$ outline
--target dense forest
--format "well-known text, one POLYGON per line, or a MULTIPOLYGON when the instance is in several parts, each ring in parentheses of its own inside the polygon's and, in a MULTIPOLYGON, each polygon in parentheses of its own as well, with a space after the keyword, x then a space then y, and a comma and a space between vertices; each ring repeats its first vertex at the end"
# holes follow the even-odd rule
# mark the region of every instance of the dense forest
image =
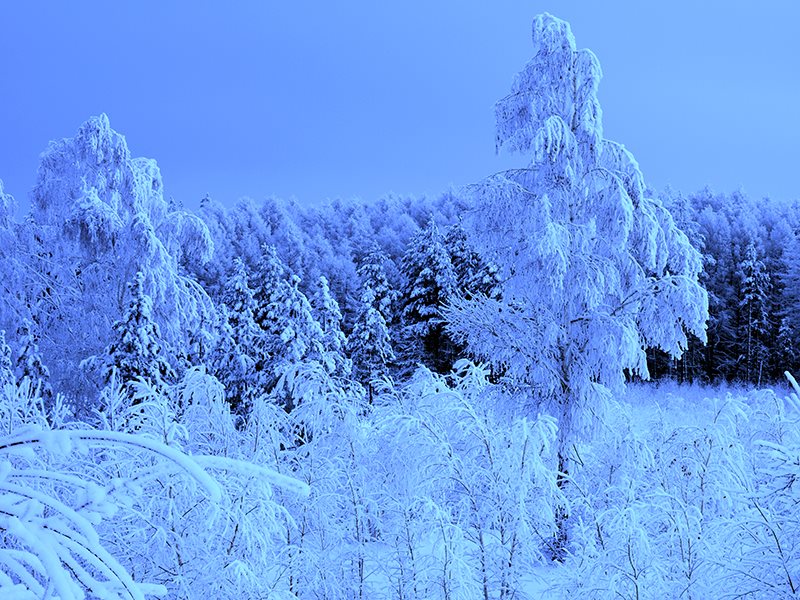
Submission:
POLYGON ((800 361, 800 258, 798 205, 704 190, 690 194, 650 191, 631 153, 603 137, 597 91, 600 69, 592 52, 577 49, 567 24, 546 14, 534 21, 534 56, 496 107, 498 147, 520 153, 531 164, 431 198, 387 196, 374 201, 336 200, 308 207, 277 198, 224 205, 207 196, 194 211, 167 197, 156 161, 131 156, 125 140, 102 114, 85 122, 74 137, 53 142, 43 153, 28 215, 15 215, 15 200, 0 187, 0 385, 0 591, 4 598, 142 598, 146 596, 281 598, 534 598, 539 570, 552 566, 547 597, 708 598, 724 579, 735 597, 780 598, 797 593, 800 526, 791 480, 796 472, 796 406, 768 391, 697 402, 698 420, 689 423, 648 404, 623 404, 625 385, 653 379, 763 386, 778 381, 800 361))

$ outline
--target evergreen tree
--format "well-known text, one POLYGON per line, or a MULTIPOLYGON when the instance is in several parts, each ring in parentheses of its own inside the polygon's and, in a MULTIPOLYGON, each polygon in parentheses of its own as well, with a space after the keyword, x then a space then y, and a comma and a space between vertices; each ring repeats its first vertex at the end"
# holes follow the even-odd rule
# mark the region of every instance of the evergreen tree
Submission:
POLYGON ((128 285, 129 302, 122 319, 113 324, 114 338, 105 351, 101 367, 101 374, 103 386, 109 384, 115 371, 119 380, 129 392, 133 391, 132 384, 139 379, 143 379, 156 389, 162 389, 167 384, 173 382, 176 376, 173 369, 165 357, 164 346, 159 326, 153 319, 152 298, 144 292, 144 275, 140 270, 128 285))
MULTIPOLYGON (((264 341, 263 354, 269 357, 268 375, 273 383, 268 384, 269 389, 289 369, 305 360, 321 360, 323 332, 313 316, 310 304, 304 293, 299 289, 300 279, 290 271, 280 260, 274 247, 270 246, 264 248, 264 253, 259 270, 258 286, 255 293, 256 303, 255 316, 257 324, 261 328, 264 341)), ((287 400, 290 409, 292 402, 287 400)))
POLYGON ((264 244, 261 248, 261 253, 256 270, 255 277, 252 281, 254 303, 253 316, 257 325, 266 331, 270 330, 268 309, 276 289, 289 278, 287 268, 278 256, 276 247, 264 244))
POLYGON ((38 341, 34 333, 32 323, 25 318, 17 331, 19 348, 17 355, 15 374, 16 380, 20 382, 27 379, 39 390, 42 398, 48 403, 53 397, 53 392, 50 382, 50 372, 43 362, 39 350, 38 341))
POLYGON ((245 352, 255 359, 260 352, 262 343, 260 339, 262 334, 255 320, 256 303, 254 293, 248 282, 248 275, 244 262, 239 258, 235 258, 232 272, 227 280, 221 302, 226 306, 227 321, 231 328, 233 337, 237 345, 245 352))
POLYGON ((339 374, 347 377, 351 371, 351 365, 345 354, 347 339, 342 329, 343 318, 338 303, 331 293, 328 281, 325 276, 320 276, 315 292, 311 299, 314 319, 319 323, 322 333, 323 363, 330 374, 339 374))
POLYGON ((745 381, 760 384, 769 357, 768 344, 770 331, 769 310, 770 279, 763 262, 759 257, 755 244, 752 240, 747 244, 739 274, 741 285, 740 316, 740 344, 742 349, 740 359, 740 372, 745 381))
POLYGON ((374 395, 374 387, 373 382, 387 373, 389 364, 394 358, 390 335, 386 321, 378 308, 379 303, 373 290, 369 287, 364 287, 361 298, 361 309, 356 320, 353 331, 348 339, 347 349, 353 364, 354 375, 367 388, 370 404, 374 395))
POLYGON ((402 314, 404 336, 409 340, 414 348, 413 357, 439 372, 445 372, 450 369, 455 358, 455 348, 444 328, 440 309, 458 293, 456 277, 444 239, 432 217, 425 228, 420 230, 412 237, 401 263, 407 286, 403 295, 404 307, 402 314))
POLYGON ((460 221, 448 228, 445 238, 445 245, 449 254, 455 277, 458 291, 464 298, 468 299, 478 296, 485 296, 491 298, 498 299, 501 285, 497 266, 481 257, 470 243, 466 231, 460 221))
POLYGON ((775 361, 786 371, 793 373, 798 372, 798 364, 800 357, 800 352, 798 351, 797 330, 793 327, 789 318, 783 317, 780 321, 776 341, 777 350, 776 355, 781 358, 775 361))
POLYGON ((397 298, 397 294, 388 281, 385 269, 386 256, 375 243, 361 259, 357 271, 361 286, 363 297, 363 290, 367 288, 372 290, 373 298, 372 305, 381 315, 388 325, 394 321, 394 308, 397 298))
POLYGON ((5 334, 5 330, 0 329, 0 393, 6 384, 16 384, 14 373, 11 347, 6 343, 5 334))
POLYGON ((238 342, 232 324, 231 316, 226 305, 222 304, 219 308, 220 330, 215 347, 209 357, 209 370, 223 384, 225 391, 225 397, 233 412, 241 414, 247 412, 258 395, 264 392, 263 372, 259 372, 256 368, 256 360, 246 352, 238 342))

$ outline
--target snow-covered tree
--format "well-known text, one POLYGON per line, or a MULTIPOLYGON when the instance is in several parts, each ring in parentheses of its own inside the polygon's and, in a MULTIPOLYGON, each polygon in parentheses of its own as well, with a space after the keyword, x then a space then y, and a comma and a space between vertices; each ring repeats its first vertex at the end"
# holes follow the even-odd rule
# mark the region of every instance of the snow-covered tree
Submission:
POLYGON ((533 25, 534 56, 516 78, 510 94, 496 104, 497 146, 524 154, 530 162, 526 168, 500 173, 472 186, 478 205, 467 221, 476 246, 497 260, 503 282, 502 300, 482 299, 455 302, 447 315, 452 333, 466 344, 472 354, 495 365, 516 386, 527 386, 531 393, 523 400, 531 411, 548 410, 558 418, 562 473, 569 471, 568 442, 574 435, 589 435, 603 414, 610 393, 622 389, 627 372, 647 377, 645 347, 655 346, 677 356, 687 345, 686 330, 703 338, 708 299, 697 278, 701 268, 700 257, 659 201, 648 197, 639 165, 623 145, 604 139, 597 90, 602 71, 593 52, 577 49, 569 24, 547 14, 535 17, 533 25))
POLYGON ((258 340, 260 333, 254 319, 256 304, 254 297, 254 292, 250 287, 246 268, 241 258, 235 258, 231 274, 227 280, 221 300, 227 308, 228 320, 237 344, 253 355, 258 346, 258 340))
POLYGON ((34 325, 26 318, 21 324, 17 332, 18 342, 18 348, 15 371, 16 381, 22 381, 27 378, 38 391, 47 404, 53 399, 53 392, 50 382, 50 371, 43 361, 39 349, 38 341, 34 331, 34 325))
POLYGON ((741 368, 745 381, 753 381, 760 384, 768 358, 768 337, 770 333, 769 306, 770 279, 763 262, 760 258, 755 243, 751 240, 747 245, 739 271, 741 294, 739 305, 741 313, 740 320, 741 368))
POLYGON ((377 244, 373 244, 360 260, 357 272, 361 285, 362 290, 370 287, 374 297, 372 303, 387 323, 391 323, 394 315, 394 307, 397 300, 397 292, 393 289, 388 280, 385 268, 387 258, 377 244))
POLYGON ((497 298, 500 290, 500 280, 497 266, 480 256, 471 244, 466 231, 460 221, 448 228, 445 237, 445 243, 455 275, 458 292, 467 299, 477 296, 485 296, 491 298, 497 298))
POLYGON ((367 387, 371 404, 374 396, 374 382, 382 376, 386 375, 388 364, 395 358, 387 323, 378 307, 379 303, 373 290, 369 287, 365 287, 362 292, 360 308, 353 330, 348 339, 347 349, 353 364, 354 374, 359 381, 367 387))
POLYGON ((40 350, 51 369, 56 389, 84 398, 93 397, 90 381, 73 376, 80 361, 89 356, 98 355, 113 337, 112 326, 125 312, 126 285, 138 271, 144 273, 144 290, 153 299, 153 315, 169 348, 171 365, 178 366, 180 356, 187 356, 188 335, 209 324, 214 307, 205 291, 187 273, 186 265, 207 263, 213 252, 213 245, 204 222, 165 201, 161 174, 154 160, 131 157, 125 138, 111 129, 108 118, 104 114, 84 122, 75 137, 52 142, 42 155, 37 180, 31 196, 31 213, 19 236, 29 257, 27 268, 33 275, 25 292, 29 311, 47 336, 41 340, 40 350))
MULTIPOLYGON (((269 389, 289 369, 306 359, 321 360, 323 333, 318 322, 314 319, 309 301, 299 287, 300 279, 285 266, 278 256, 274 246, 265 246, 257 276, 254 295, 256 300, 255 319, 262 332, 264 342, 262 354, 268 357, 269 365, 267 369, 272 383, 268 384, 269 389)), ((290 399, 284 399, 290 409, 293 403, 290 399)))
POLYGON ((445 330, 440 309, 457 294, 456 275, 442 234, 432 217, 426 227, 418 231, 411 239, 401 264, 407 285, 403 298, 404 306, 402 316, 404 335, 412 346, 413 357, 439 372, 449 371, 455 358, 454 346, 445 330))
POLYGON ((165 356, 164 345, 159 326, 153 319, 152 299, 144 290, 144 273, 138 272, 128 286, 129 302, 123 318, 117 321, 113 326, 114 338, 100 357, 94 357, 86 362, 88 368, 98 368, 102 385, 108 385, 115 375, 132 395, 136 380, 144 380, 157 389, 162 389, 175 378, 175 373, 165 356))
POLYGON ((16 380, 14 373, 12 354, 11 348, 7 343, 5 337, 5 330, 0 329, 0 390, 2 390, 6 384, 14 384, 16 380))
POLYGON ((209 356, 208 365, 211 374, 215 376, 224 387, 225 398, 235 413, 240 413, 248 410, 254 398, 265 391, 263 372, 256 369, 256 359, 245 351, 237 340, 226 305, 222 304, 219 308, 219 314, 220 326, 216 344, 209 356))
POLYGON ((345 354, 347 339, 342 329, 343 317, 338 303, 331 293, 328 280, 325 276, 319 276, 315 292, 310 300, 314 317, 319 324, 322 332, 322 339, 323 361, 329 373, 346 376, 350 374, 351 365, 345 354))

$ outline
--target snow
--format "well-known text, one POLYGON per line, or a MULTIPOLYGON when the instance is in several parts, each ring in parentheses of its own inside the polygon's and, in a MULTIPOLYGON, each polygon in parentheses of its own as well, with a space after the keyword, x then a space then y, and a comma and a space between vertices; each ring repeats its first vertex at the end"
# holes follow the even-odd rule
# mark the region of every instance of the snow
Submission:
POLYGON ((533 55, 496 106, 497 146, 522 153, 527 164, 433 199, 389 196, 375 203, 336 201, 310 208, 275 199, 259 203, 244 198, 229 210, 207 198, 196 215, 165 198, 160 169, 152 159, 134 158, 105 115, 89 119, 74 138, 53 142, 43 155, 30 216, 23 224, 10 220, 13 199, 0 189, 0 251, 4 257, 0 318, 0 598, 121 598, 430 599, 794 598, 800 578, 800 385, 787 373, 791 389, 775 383, 784 369, 800 370, 800 210, 710 192, 656 199, 634 157, 623 145, 603 138, 599 59, 589 50, 579 50, 568 24, 546 13, 533 21, 533 55), (675 380, 742 381, 742 386, 680 386, 675 380), (643 383, 650 373, 673 379, 643 383))

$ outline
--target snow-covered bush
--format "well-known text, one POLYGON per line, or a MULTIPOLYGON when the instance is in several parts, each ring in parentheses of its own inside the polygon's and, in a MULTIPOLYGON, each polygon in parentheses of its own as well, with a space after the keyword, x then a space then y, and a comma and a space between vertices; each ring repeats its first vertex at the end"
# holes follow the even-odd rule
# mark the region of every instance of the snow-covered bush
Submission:
POLYGON ((190 598, 201 594, 217 598, 237 596, 245 590, 261 590, 260 573, 272 555, 274 527, 284 513, 271 495, 275 486, 303 495, 309 491, 301 482, 248 462, 230 441, 235 431, 218 384, 201 370, 190 370, 169 396, 157 393, 144 381, 139 383, 135 408, 120 399, 122 388, 114 382, 105 392, 105 410, 100 423, 119 425, 114 429, 97 429, 63 421, 66 414, 58 400, 47 414, 36 389, 25 379, 18 387, 7 383, 0 399, 0 595, 4 598, 84 598, 86 594, 105 599, 127 598, 138 599, 151 595, 190 598))

